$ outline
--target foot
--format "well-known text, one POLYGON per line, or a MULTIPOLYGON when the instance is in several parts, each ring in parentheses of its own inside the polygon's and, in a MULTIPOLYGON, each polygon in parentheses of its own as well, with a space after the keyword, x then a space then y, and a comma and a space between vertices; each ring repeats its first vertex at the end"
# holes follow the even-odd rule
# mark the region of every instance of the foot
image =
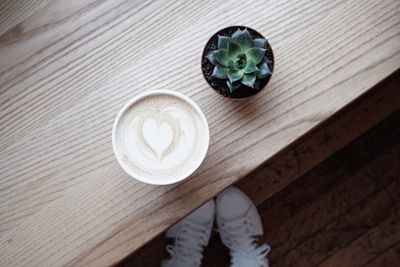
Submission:
POLYGON ((204 247, 208 244, 210 237, 214 219, 215 211, 215 202, 213 200, 208 202, 184 219, 180 222, 169 229, 167 233, 166 237, 173 240, 173 244, 167 246, 167 250, 171 256, 171 258, 162 262, 161 267, 198 267, 201 265, 201 261, 203 257, 203 253, 204 247))
POLYGON ((221 239, 224 244, 230 249, 231 259, 231 267, 268 267, 268 261, 266 257, 270 250, 270 247, 266 244, 258 244, 259 237, 263 236, 263 230, 260 217, 255 206, 247 196, 241 191, 235 187, 231 187, 217 196, 216 202, 217 216, 216 217, 221 239))

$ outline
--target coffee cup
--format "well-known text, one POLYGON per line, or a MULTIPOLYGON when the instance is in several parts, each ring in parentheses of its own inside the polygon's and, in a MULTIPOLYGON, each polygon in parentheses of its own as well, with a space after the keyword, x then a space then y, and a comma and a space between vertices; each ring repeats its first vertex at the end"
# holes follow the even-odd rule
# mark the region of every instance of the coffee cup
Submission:
POLYGON ((129 101, 119 112, 113 126, 112 135, 112 141, 114 153, 121 168, 130 176, 142 182, 157 185, 165 185, 179 182, 190 176, 202 163, 208 150, 210 134, 207 121, 199 106, 189 98, 178 92, 167 90, 158 90, 140 94, 129 101))

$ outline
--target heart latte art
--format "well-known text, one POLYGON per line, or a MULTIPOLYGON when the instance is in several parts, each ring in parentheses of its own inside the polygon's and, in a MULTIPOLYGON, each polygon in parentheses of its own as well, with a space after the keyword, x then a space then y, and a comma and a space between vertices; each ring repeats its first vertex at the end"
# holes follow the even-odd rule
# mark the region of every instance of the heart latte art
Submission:
POLYGON ((161 180, 155 183, 162 183, 163 179, 171 180, 179 176, 189 175, 200 163, 205 153, 208 142, 208 128, 204 127, 204 120, 193 106, 177 96, 165 94, 153 94, 138 100, 128 107, 122 115, 118 123, 115 133, 117 156, 134 176, 146 179, 161 180))

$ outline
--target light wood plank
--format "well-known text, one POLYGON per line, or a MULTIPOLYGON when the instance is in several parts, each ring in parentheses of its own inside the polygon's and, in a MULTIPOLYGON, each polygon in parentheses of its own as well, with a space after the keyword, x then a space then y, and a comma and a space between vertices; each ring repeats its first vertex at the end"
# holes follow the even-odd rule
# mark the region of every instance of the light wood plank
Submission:
POLYGON ((103 266, 117 261, 178 220, 212 196, 254 169, 264 161, 345 106, 395 70, 400 66, 399 3, 393 0, 356 2, 340 1, 248 1, 241 3, 221 1, 212 1, 206 5, 199 1, 178 1, 166 5, 161 1, 144 2, 103 1, 79 5, 68 18, 59 21, 56 15, 49 15, 45 29, 32 36, 21 36, 12 44, 2 41, 1 65, 0 154, 0 232, 0 263, 8 265, 58 265, 69 264, 103 266), (200 104, 208 119, 212 135, 210 150, 203 166, 185 183, 167 187, 154 187, 141 184, 128 178, 115 163, 110 142, 111 126, 118 110, 130 97, 141 91, 166 88, 183 92, 200 104), (274 49, 277 67, 269 87, 256 97, 243 102, 233 102, 217 96, 205 83, 200 72, 199 59, 202 47, 213 32, 229 24, 246 24, 259 30, 268 37, 274 49), (263 17, 253 11, 263 10, 263 17))
POLYGON ((36 11, 42 8, 48 4, 51 0, 28 1, 20 0, 2 0, 0 3, 0 35, 18 24, 23 21, 31 15, 36 11))
MULTIPOLYGON (((400 132, 400 127, 392 127, 400 122, 399 113, 379 129, 358 140, 310 172, 302 179, 295 182, 288 188, 275 196, 260 208, 263 218, 266 237, 274 248, 271 254, 271 261, 278 266, 290 266, 297 262, 301 266, 317 266, 320 261, 347 242, 380 221, 392 212, 390 196, 384 188, 389 187, 393 189, 393 196, 400 192, 400 183, 394 177, 400 176, 400 169, 396 166, 400 155, 400 144, 396 138, 400 132), (379 143, 380 137, 386 140, 379 143)), ((400 208, 400 197, 394 197, 394 208, 400 208)))
POLYGON ((313 131, 304 136, 277 154, 243 179, 236 185, 249 196, 256 205, 259 205, 297 179, 337 151, 342 148, 374 126, 394 112, 400 109, 400 71, 397 71, 388 79, 374 88, 369 93, 362 97, 318 127, 313 131))
MULTIPOLYGON (((400 86, 400 72, 398 71, 382 83, 372 89, 365 95, 337 114, 308 134, 304 136, 277 154, 254 171, 239 181, 236 185, 258 206, 272 197, 281 191, 289 189, 293 191, 289 185, 324 160, 397 110, 400 110, 400 95, 397 90, 400 86)), ((122 262, 120 266, 159 266, 161 260, 168 256, 165 250, 166 244, 164 234, 135 252, 122 262)), ((262 205, 263 209, 258 211, 267 213, 263 217, 268 231, 273 232, 278 226, 283 224, 282 219, 293 217, 289 210, 281 203, 287 203, 292 194, 280 194, 280 198, 269 205, 262 205), (279 213, 280 220, 275 219, 279 213)), ((205 252, 204 266, 229 266, 228 255, 223 245, 219 242, 218 233, 214 233, 209 245, 205 252)), ((394 130, 379 125, 379 134, 375 133, 366 142, 374 142, 378 144, 379 149, 372 149, 369 145, 365 147, 352 144, 355 155, 360 152, 362 157, 358 156, 357 161, 365 161, 365 157, 371 157, 377 154, 377 150, 382 150, 381 140, 393 141, 393 133, 392 138, 388 140, 388 135, 394 130)), ((295 248, 290 259, 286 253, 282 267, 292 260, 298 263, 300 259, 308 259, 308 255, 313 251, 302 250, 300 255, 295 248)), ((336 176, 324 176, 332 172, 328 167, 322 171, 323 178, 319 175, 313 178, 316 183, 329 179, 336 180, 336 176)), ((386 169, 396 166, 397 161, 391 156, 375 165, 380 167, 383 163, 386 169)), ((298 189, 301 190, 310 187, 310 196, 315 193, 311 190, 319 187, 308 186, 298 189)), ((386 119, 384 124, 396 125, 396 121, 386 119)), ((294 233, 298 231, 298 224, 289 227, 294 233)), ((354 166, 348 166, 342 172, 354 171, 354 166)), ((380 175, 387 175, 386 171, 381 169, 380 175)), ((346 165, 335 163, 343 169, 346 165)), ((347 155, 348 151, 338 152, 347 155)), ((271 256, 275 255, 274 248, 271 256)), ((392 146, 393 142, 385 146, 392 146)), ((331 157, 330 161, 336 160, 331 157)), ((331 168, 337 170, 336 166, 331 168)), ((305 266, 311 265, 307 262, 305 266)))
MULTIPOLYGON (((349 250, 347 246, 357 250, 357 259, 352 260, 350 266, 365 266, 363 257, 368 258, 372 256, 368 251, 358 250, 357 246, 351 246, 351 242, 382 222, 391 214, 397 214, 400 207, 400 169, 398 165, 400 157, 400 142, 397 137, 400 133, 400 111, 396 113, 341 150, 272 197, 258 207, 264 226, 265 236, 272 249, 268 257, 271 266, 283 266, 307 267, 318 266, 322 262, 342 250, 349 250)), ((229 259, 228 252, 215 235, 205 252, 205 257, 202 266, 209 267, 229 266, 229 259)), ((147 249, 126 262, 124 267, 137 266, 159 266, 161 260, 151 256, 153 254, 161 255, 165 248, 155 245, 153 250, 147 249)), ((347 265, 340 257, 335 257, 337 266, 347 265)), ((380 250, 389 249, 385 245, 381 245, 380 250)), ((380 238, 373 241, 380 244, 380 238)), ((392 233, 398 237, 400 233, 392 233)), ((390 254, 384 258, 391 258, 390 254)))

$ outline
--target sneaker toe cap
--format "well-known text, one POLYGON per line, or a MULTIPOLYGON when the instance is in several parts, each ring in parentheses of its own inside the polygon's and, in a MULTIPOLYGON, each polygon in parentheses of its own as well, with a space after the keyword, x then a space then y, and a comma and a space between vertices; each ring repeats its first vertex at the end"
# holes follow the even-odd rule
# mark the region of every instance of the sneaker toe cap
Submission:
POLYGON ((251 206, 250 200, 239 191, 235 188, 230 188, 223 192, 217 197, 217 201, 218 215, 226 220, 233 220, 239 218, 243 216, 247 213, 251 206))

